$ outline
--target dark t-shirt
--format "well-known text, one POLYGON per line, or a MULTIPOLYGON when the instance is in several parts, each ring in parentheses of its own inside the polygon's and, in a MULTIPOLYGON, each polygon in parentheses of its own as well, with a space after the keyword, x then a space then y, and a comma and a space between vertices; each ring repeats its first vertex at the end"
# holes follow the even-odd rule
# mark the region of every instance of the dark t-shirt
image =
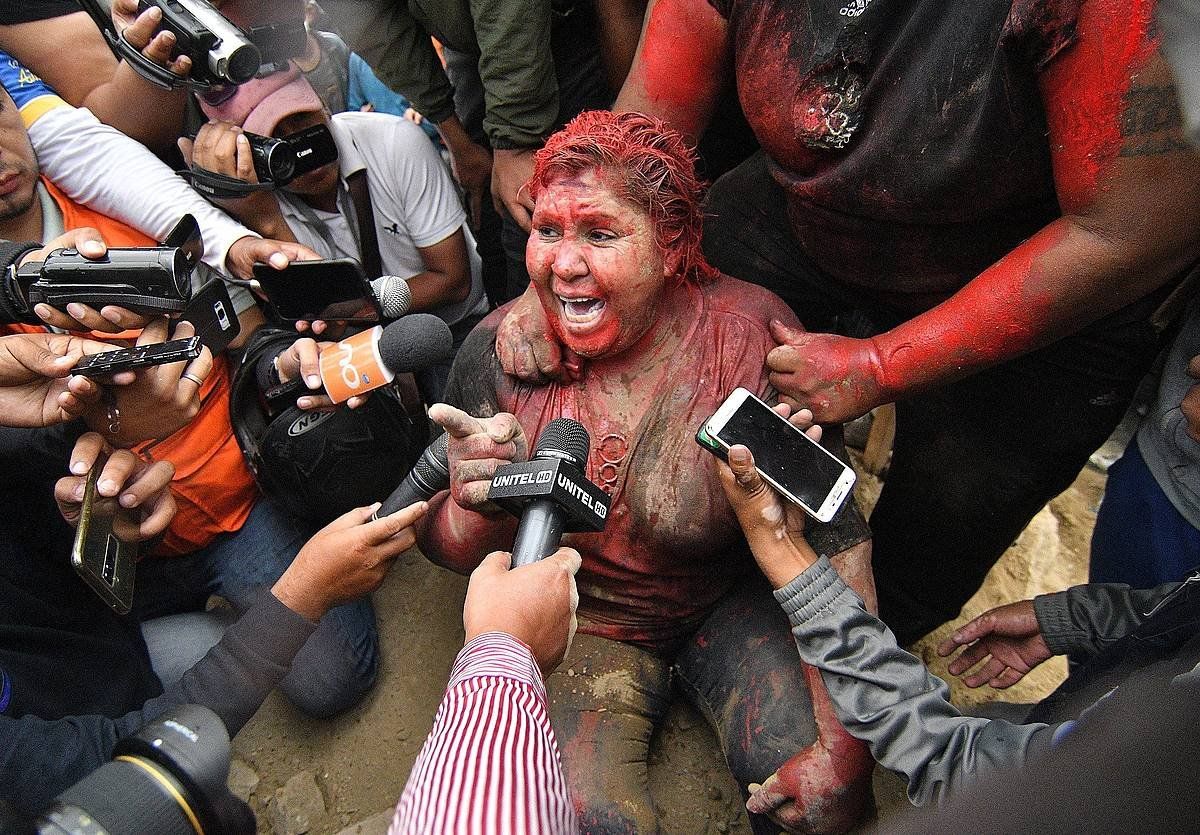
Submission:
POLYGON ((81 11, 79 4, 70 0, 0 0, 0 25, 7 25, 42 20, 81 11))
POLYGON ((709 0, 728 23, 738 91, 745 115, 769 158, 771 173, 788 194, 790 226, 819 273, 905 309, 923 309, 948 296, 1060 213, 1053 184, 1045 118, 1038 85, 1040 70, 1074 40, 1078 0, 985 0, 969 3, 922 0, 829 0, 804 4, 783 0, 709 0))

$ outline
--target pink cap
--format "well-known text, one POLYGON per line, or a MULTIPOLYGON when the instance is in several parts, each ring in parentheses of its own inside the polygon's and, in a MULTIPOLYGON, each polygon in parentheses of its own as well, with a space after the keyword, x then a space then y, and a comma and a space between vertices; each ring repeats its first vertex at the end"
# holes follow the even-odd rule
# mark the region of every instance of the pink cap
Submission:
POLYGON ((288 69, 241 84, 233 96, 217 105, 210 104, 201 97, 200 106, 209 119, 237 124, 250 133, 269 136, 281 120, 296 113, 320 112, 324 104, 309 83, 293 65, 288 69))

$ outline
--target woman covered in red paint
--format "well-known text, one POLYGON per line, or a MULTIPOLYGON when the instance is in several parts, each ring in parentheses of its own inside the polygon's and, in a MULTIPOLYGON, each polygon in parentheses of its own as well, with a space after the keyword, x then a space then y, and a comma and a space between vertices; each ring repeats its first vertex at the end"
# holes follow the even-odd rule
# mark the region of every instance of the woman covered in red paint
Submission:
MULTIPOLYGON (((767 356, 772 382, 791 405, 809 407, 820 422, 851 419, 883 403, 897 401, 896 445, 885 488, 871 519, 880 613, 905 645, 954 615, 1035 512, 1067 486, 1117 423, 1158 350, 1173 306, 1162 306, 1200 255, 1200 157, 1183 142, 1172 80, 1158 49, 1151 0, 820 0, 656 0, 649 7, 640 50, 615 108, 651 112, 692 137, 704 131, 715 97, 730 73, 762 151, 714 184, 706 208, 705 253, 719 269, 775 291, 809 330, 772 325, 778 347, 767 356)), ((552 344, 527 354, 504 328, 500 344, 506 368, 528 375, 557 368, 552 344)), ((523 316, 537 313, 529 295, 523 316)), ((526 326, 535 343, 541 328, 526 326)))
MULTIPOLYGON (((576 356, 574 379, 532 387, 504 373, 495 354, 495 329, 507 310, 502 308, 480 324, 457 356, 446 398, 430 414, 450 432, 451 491, 435 498, 420 541, 424 554, 459 571, 471 570, 488 551, 510 547, 517 523, 485 500, 496 466, 527 457, 530 442, 555 417, 581 421, 593 440, 586 475, 613 497, 605 532, 567 536, 564 543, 581 551, 579 636, 567 664, 551 678, 552 718, 584 832, 657 831, 657 816, 647 786, 647 747, 678 689, 715 726, 731 770, 744 790, 778 772, 771 789, 797 799, 798 813, 814 831, 841 831, 858 819, 868 794, 870 759, 834 718, 818 676, 797 661, 787 622, 755 567, 709 459, 692 435, 737 385, 773 399, 763 359, 774 344, 767 325, 773 318, 798 326, 787 307, 769 292, 717 273, 700 254, 700 195, 692 155, 680 135, 644 115, 589 112, 578 117, 539 151, 530 190, 536 202, 526 260, 546 322, 576 356)), ((830 525, 814 525, 807 535, 816 552, 829 554, 849 583, 871 600, 868 530, 852 507, 830 525)))

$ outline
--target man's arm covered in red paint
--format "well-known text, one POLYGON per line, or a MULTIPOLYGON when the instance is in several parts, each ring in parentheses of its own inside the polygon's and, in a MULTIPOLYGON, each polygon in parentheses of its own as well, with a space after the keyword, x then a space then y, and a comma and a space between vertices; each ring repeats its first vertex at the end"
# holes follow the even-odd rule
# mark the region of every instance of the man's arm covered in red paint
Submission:
POLYGON ((940 305, 883 334, 864 340, 774 328, 781 345, 768 356, 772 382, 795 404, 811 407, 819 421, 841 421, 860 415, 879 404, 946 383, 1051 343, 1142 297, 1179 275, 1200 253, 1200 156, 1185 144, 1170 74, 1152 39, 1152 1, 1093 0, 1084 4, 1078 19, 1078 42, 1048 65, 1041 78, 1055 181, 1063 216, 1039 231, 940 305))

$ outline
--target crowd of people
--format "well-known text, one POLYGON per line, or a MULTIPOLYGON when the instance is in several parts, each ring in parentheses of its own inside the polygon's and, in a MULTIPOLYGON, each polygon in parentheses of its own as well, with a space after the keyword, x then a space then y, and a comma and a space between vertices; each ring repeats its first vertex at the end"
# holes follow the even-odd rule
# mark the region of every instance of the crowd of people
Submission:
POLYGON ((155 3, 0 2, 0 472, 9 510, 0 521, 0 802, 30 816, 107 759, 120 738, 181 703, 211 708, 234 736, 277 686, 299 710, 322 719, 350 710, 376 684, 381 642, 370 597, 399 555, 415 545, 433 562, 471 577, 464 608, 465 642, 393 820, 393 832, 656 832, 669 825, 649 794, 650 740, 679 696, 712 726, 756 832, 847 832, 868 814, 875 763, 899 773, 928 816, 895 823, 924 831, 965 823, 1031 776, 1135 729, 1163 745, 1104 795, 1112 810, 1078 818, 1085 830, 1132 819, 1158 829, 1189 818, 1195 801, 1174 794, 1200 739, 1179 717, 1200 686, 1200 317, 1196 291, 1200 268, 1200 11, 1184 0, 993 0, 980 4, 710 0, 564 0, 212 2, 233 27, 294 38, 248 79, 222 79, 198 46, 180 42, 155 3), (958 629, 937 648, 968 687, 1008 688, 1055 654, 1072 658, 1071 675, 1050 698, 990 717, 962 715, 939 680, 903 648, 955 616, 1036 511, 1068 485, 1146 389, 1155 392, 1098 511, 1089 584, 997 607, 958 629), (735 444, 720 461, 695 442, 696 430, 740 386, 846 462, 841 424, 894 402, 897 435, 882 494, 868 518, 851 498, 831 522, 815 523, 758 475, 752 450, 735 444), (340 405, 321 377, 363 324, 281 317, 261 276, 309 260, 352 259, 404 299, 400 313, 435 315, 449 331, 452 351, 340 405), (573 419, 593 440, 582 474, 609 498, 603 531, 567 534, 559 551, 532 565, 509 567, 517 521, 488 498, 497 470, 527 460, 548 423, 573 419), (189 296, 216 294, 236 336, 217 340, 192 308, 164 317, 123 299, 31 300, 30 277, 68 249, 102 270, 113 249, 158 247, 185 214, 200 228, 189 296), (88 491, 117 504, 140 551, 130 612, 115 611, 70 566, 88 491), (444 431, 447 480, 424 499, 382 516, 376 495, 444 431), (71 373, 84 356, 201 336, 199 356, 94 378, 71 373), (264 164, 263 137, 302 151, 293 177, 264 164), (580 686, 554 670, 569 653, 589 683, 616 676, 629 687, 580 686), (290 445, 262 457, 273 421, 290 445), (752 139, 731 124, 739 103, 752 139), (265 471, 286 458, 287 482, 265 471))

